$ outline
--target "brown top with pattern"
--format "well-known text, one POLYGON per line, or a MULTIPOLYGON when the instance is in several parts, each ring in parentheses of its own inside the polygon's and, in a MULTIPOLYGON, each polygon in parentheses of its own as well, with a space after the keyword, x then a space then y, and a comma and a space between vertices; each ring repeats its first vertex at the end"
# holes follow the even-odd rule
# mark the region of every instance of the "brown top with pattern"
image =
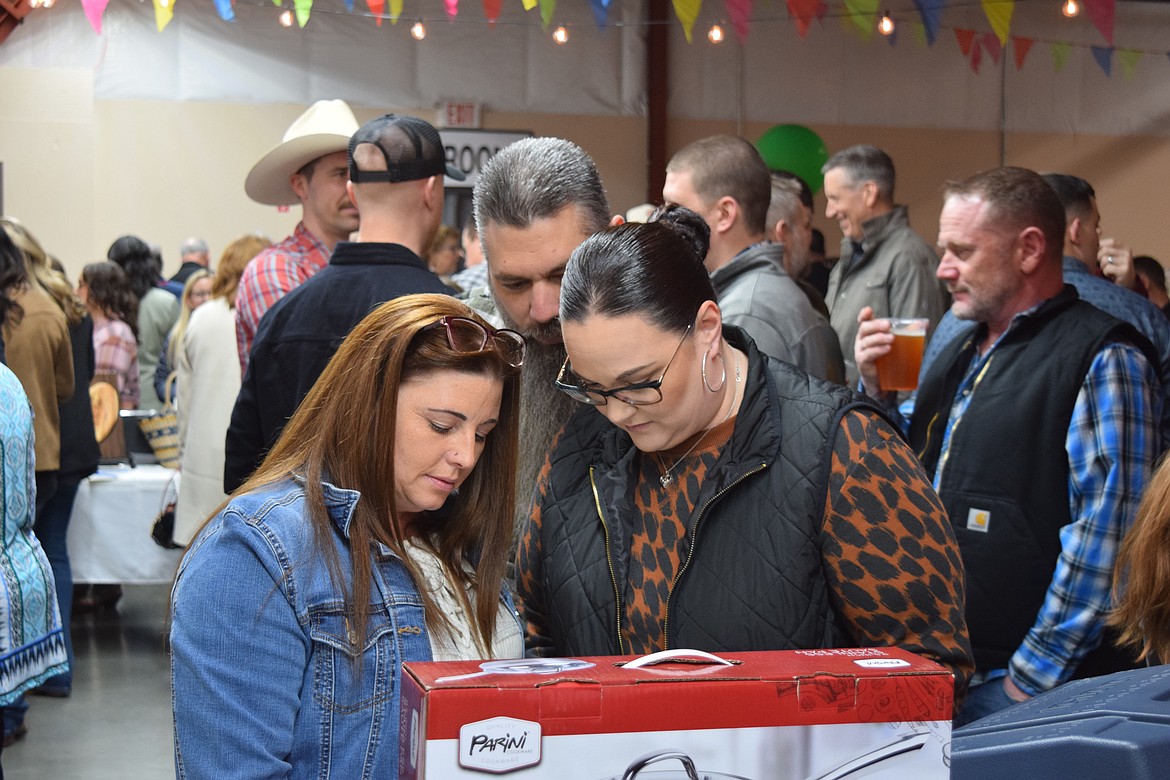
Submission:
MULTIPOLYGON (((846 414, 835 440, 821 542, 824 570, 835 608, 859 646, 895 645, 950 667, 956 675, 956 690, 962 691, 973 669, 969 648, 964 646, 965 624, 961 611, 949 605, 961 604, 960 584, 937 572, 962 570, 953 539, 925 534, 928 516, 945 517, 945 511, 909 447, 888 424, 878 418, 855 410, 846 414)), ((664 469, 651 454, 641 454, 636 497, 636 515, 623 608, 623 635, 635 654, 663 649, 663 622, 667 597, 688 552, 690 520, 703 475, 715 462, 734 427, 734 419, 711 431, 711 443, 702 445, 673 470, 680 478, 665 491, 658 480, 664 469)), ((530 525, 522 541, 520 559, 539 559, 540 501, 533 506, 530 525)), ((537 592, 540 583, 531 581, 529 572, 518 570, 520 594, 537 592)), ((544 489, 551 466, 547 460, 538 483, 544 489)), ((542 635, 543 627, 529 625, 529 634, 542 635)), ((671 465, 670 453, 663 453, 663 462, 671 465)), ((684 452, 690 441, 676 449, 684 452)))

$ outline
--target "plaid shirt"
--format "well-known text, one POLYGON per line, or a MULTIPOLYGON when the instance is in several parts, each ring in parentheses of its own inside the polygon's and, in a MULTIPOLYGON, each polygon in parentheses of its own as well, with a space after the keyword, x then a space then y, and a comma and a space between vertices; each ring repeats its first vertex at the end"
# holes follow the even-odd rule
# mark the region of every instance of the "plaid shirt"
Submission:
POLYGON ((239 282, 235 309, 237 341, 242 373, 246 373, 252 343, 262 317, 278 300, 328 265, 330 252, 300 221, 290 236, 283 241, 267 248, 249 262, 239 282))
POLYGON ((129 326, 119 319, 94 318, 93 340, 95 363, 95 376, 107 375, 112 377, 119 394, 121 409, 136 409, 139 403, 140 393, 140 384, 137 357, 137 343, 129 326))
MULTIPOLYGON (((1162 404, 1157 373, 1141 351, 1126 343, 1109 343, 1095 356, 1076 399, 1066 440, 1069 468, 1069 497, 1072 522, 1061 529, 1061 552, 1045 599, 1029 632, 1009 663, 1012 679, 1026 694, 1035 695, 1067 681, 1083 658, 1101 643, 1105 616, 1112 604, 1110 592, 1114 563, 1120 542, 1133 521, 1141 495, 1160 451, 1158 421, 1162 404)), ((1002 340, 1003 335, 984 356, 976 354, 957 391, 943 439, 934 485, 938 490, 955 426, 966 411, 974 393, 966 393, 1002 340)), ((1031 311, 1017 315, 1008 332, 1019 324, 1031 311)), ((991 672, 986 679, 1002 676, 991 672)))

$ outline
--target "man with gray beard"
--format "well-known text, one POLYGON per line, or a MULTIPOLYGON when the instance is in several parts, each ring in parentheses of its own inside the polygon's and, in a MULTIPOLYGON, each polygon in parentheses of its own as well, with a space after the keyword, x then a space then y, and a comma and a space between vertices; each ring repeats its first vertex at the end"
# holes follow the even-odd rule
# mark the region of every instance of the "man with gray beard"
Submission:
POLYGON ((522 374, 520 436, 520 459, 517 472, 517 505, 514 518, 514 539, 519 537, 528 518, 530 501, 538 475, 554 438, 577 405, 566 395, 555 390, 552 384, 566 356, 558 315, 561 277, 571 254, 585 238, 611 224, 620 224, 620 217, 611 218, 607 199, 594 162, 584 150, 569 141, 550 137, 519 140, 499 152, 477 176, 473 196, 474 216, 489 270, 489 287, 470 291, 467 302, 494 324, 520 331, 529 343, 522 374))

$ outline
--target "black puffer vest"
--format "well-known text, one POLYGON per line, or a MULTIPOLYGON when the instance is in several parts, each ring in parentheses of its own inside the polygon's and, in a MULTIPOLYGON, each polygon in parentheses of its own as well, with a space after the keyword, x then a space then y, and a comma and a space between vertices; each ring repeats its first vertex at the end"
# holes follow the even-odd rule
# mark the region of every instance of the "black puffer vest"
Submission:
MULTIPOLYGON (((812 378, 788 364, 766 357, 740 329, 725 325, 725 340, 749 354, 749 370, 733 435, 700 487, 696 517, 665 613, 666 646, 721 651, 831 647, 851 642, 831 605, 819 546, 834 440, 842 415, 855 407, 880 414, 869 402, 845 388, 812 378)), ((624 532, 633 508, 638 452, 628 436, 592 408, 574 414, 553 453, 549 486, 541 505, 542 588, 554 652, 566 656, 624 654, 620 597, 628 577, 630 543, 624 532)))

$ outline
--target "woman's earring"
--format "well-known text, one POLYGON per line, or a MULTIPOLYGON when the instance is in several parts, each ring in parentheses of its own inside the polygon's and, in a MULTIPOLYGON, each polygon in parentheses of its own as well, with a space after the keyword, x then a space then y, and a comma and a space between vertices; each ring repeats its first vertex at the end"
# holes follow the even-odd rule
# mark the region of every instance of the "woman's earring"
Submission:
POLYGON ((704 351, 701 363, 701 374, 704 386, 710 393, 717 393, 724 386, 727 377, 725 364, 721 361, 722 371, 721 384, 716 388, 711 388, 709 385, 706 371, 707 353, 704 351))

